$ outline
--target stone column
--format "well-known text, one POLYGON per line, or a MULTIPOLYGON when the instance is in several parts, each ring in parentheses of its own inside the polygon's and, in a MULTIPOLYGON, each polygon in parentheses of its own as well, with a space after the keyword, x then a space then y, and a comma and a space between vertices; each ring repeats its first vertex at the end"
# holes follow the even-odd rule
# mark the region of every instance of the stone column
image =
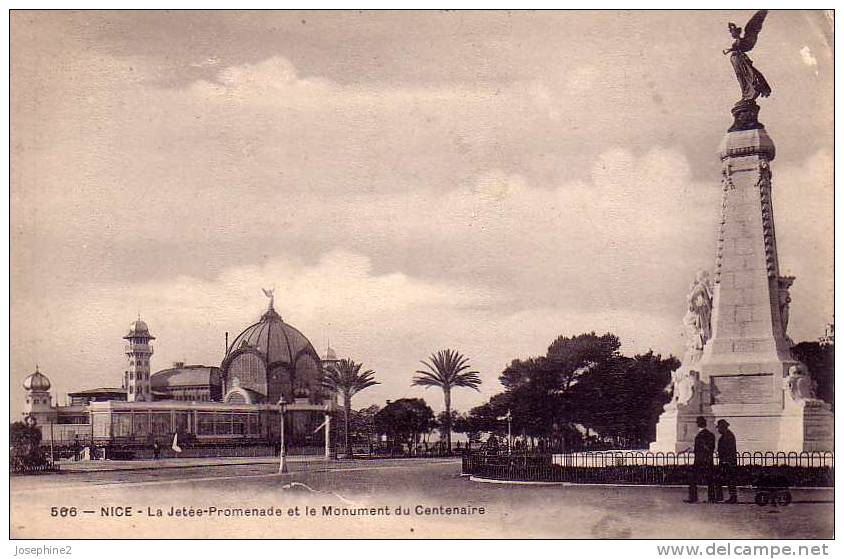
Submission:
POLYGON ((783 327, 780 303, 780 281, 772 203, 772 175, 770 163, 775 155, 774 145, 764 128, 730 132, 726 135, 719 150, 722 163, 722 205, 716 260, 712 338, 705 349, 701 364, 704 379, 719 372, 718 363, 739 364, 741 373, 760 373, 760 364, 795 364, 783 327))
POLYGON ((819 450, 825 445, 816 441, 811 429, 803 428, 805 424, 831 422, 832 416, 812 406, 795 409, 784 389, 783 381, 798 363, 791 353, 791 341, 786 332, 790 299, 788 289, 796 278, 780 276, 772 200, 773 192, 771 163, 775 155, 774 145, 763 126, 751 129, 729 131, 719 149, 722 162, 722 207, 717 249, 713 312, 712 338, 706 346, 700 364, 701 380, 708 384, 710 409, 713 417, 727 419, 736 435, 740 451, 788 451, 819 450), (811 413, 811 420, 804 416, 811 413))
POLYGON ((671 402, 657 424, 657 440, 651 446, 652 450, 680 450, 689 443, 694 415, 703 415, 712 427, 717 419, 726 419, 736 436, 738 451, 807 451, 832 450, 832 414, 827 405, 805 394, 797 395, 786 389, 790 368, 801 367, 791 353, 791 341, 787 335, 788 307, 791 301, 788 290, 795 278, 780 276, 772 202, 772 163, 776 148, 763 126, 753 118, 734 125, 720 145, 722 202, 712 297, 711 337, 706 341, 699 359, 686 357, 679 372, 699 372, 694 397, 685 402, 671 402))

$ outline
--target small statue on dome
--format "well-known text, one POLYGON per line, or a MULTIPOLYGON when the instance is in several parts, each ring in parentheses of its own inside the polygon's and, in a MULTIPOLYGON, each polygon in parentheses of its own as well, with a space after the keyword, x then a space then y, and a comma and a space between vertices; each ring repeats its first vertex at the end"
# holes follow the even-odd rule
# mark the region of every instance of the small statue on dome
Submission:
POLYGON ((268 310, 274 310, 274 294, 275 288, 269 288, 271 289, 263 288, 262 289, 262 290, 265 295, 265 296, 269 298, 269 303, 268 310))

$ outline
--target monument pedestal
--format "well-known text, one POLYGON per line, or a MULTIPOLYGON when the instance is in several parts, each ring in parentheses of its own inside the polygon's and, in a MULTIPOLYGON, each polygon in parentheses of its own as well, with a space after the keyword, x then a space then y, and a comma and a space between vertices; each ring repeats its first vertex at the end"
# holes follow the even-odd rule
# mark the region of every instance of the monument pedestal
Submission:
MULTIPOLYGON (((763 126, 756 121, 758 107, 745 103, 733 111, 737 121, 725 137, 719 149, 722 162, 722 208, 718 237, 714 286, 709 286, 706 275, 699 273, 689 298, 690 309, 684 322, 691 330, 690 351, 694 361, 682 366, 700 375, 696 393, 700 399, 699 406, 667 406, 657 425, 657 441, 650 446, 652 450, 683 450, 689 436, 695 437, 694 418, 699 415, 706 417, 711 430, 718 419, 727 419, 736 438, 738 451, 833 451, 832 414, 827 404, 815 399, 811 381, 790 351, 792 343, 786 333, 791 299, 788 291, 795 278, 780 276, 773 215, 771 162, 775 155, 774 145, 763 126)), ((679 386, 674 378, 675 393, 679 386)))
POLYGON ((831 451, 834 447, 833 429, 834 425, 834 416, 828 403, 815 399, 787 402, 783 413, 781 417, 778 450, 789 452, 816 451, 831 451))
POLYGON ((702 414, 689 410, 675 407, 667 409, 661 414, 656 427, 656 441, 652 442, 649 449, 652 452, 668 452, 679 453, 694 447, 694 438, 698 431, 695 418, 702 414))
POLYGON ((700 382, 698 373, 690 369, 689 363, 694 363, 694 357, 687 352, 684 365, 674 374, 674 393, 671 402, 665 406, 656 426, 656 441, 651 444, 649 450, 653 452, 671 452, 678 453, 694 447, 694 438, 699 430, 696 424, 696 417, 703 415, 708 415, 704 408, 704 387, 700 382))
POLYGON ((700 416, 706 417, 709 428, 714 431, 715 421, 725 418, 730 424, 730 429, 736 434, 738 452, 815 452, 832 451, 834 447, 834 415, 829 404, 817 399, 795 399, 795 395, 787 388, 778 389, 779 403, 759 403, 745 402, 729 404, 711 404, 712 394, 708 385, 701 382, 699 386, 703 402, 686 405, 669 404, 659 418, 656 428, 656 440, 649 447, 650 452, 680 452, 693 446, 694 437, 697 433, 696 418, 700 416))

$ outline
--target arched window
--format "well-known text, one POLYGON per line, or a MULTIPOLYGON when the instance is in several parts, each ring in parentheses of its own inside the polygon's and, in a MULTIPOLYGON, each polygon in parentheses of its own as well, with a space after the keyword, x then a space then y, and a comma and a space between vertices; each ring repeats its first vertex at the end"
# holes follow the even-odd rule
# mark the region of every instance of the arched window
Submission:
POLYGON ((267 394, 267 378, 266 369, 260 356, 248 351, 236 356, 230 363, 227 368, 227 375, 226 388, 229 390, 233 388, 233 379, 237 378, 239 386, 243 388, 253 390, 262 394, 267 394))
POLYGON ((313 403, 319 403, 322 398, 322 371, 317 361, 310 354, 303 354, 296 360, 294 391, 295 396, 301 398, 307 398, 313 403))

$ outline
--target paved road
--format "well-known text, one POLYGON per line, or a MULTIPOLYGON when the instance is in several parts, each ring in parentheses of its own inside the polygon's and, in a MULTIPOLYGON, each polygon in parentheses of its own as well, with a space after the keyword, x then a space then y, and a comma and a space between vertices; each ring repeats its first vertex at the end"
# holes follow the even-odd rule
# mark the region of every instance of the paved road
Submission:
POLYGON ((749 491, 740 491, 740 505, 683 504, 684 488, 664 487, 539 486, 478 483, 461 476, 459 462, 452 460, 382 460, 331 463, 313 462, 291 464, 291 474, 278 475, 273 464, 262 464, 116 472, 93 472, 13 478, 11 486, 12 531, 13 537, 102 537, 110 533, 122 537, 362 537, 421 537, 706 538, 828 538, 833 536, 833 490, 795 490, 793 505, 783 508, 757 507, 749 491), (104 517, 102 507, 131 506, 132 516, 104 517), (51 517, 52 506, 78 507, 76 517, 51 517), (203 516, 169 516, 170 512, 188 513, 202 511, 203 516), (242 516, 246 508, 257 514, 273 512, 273 516, 242 516))

